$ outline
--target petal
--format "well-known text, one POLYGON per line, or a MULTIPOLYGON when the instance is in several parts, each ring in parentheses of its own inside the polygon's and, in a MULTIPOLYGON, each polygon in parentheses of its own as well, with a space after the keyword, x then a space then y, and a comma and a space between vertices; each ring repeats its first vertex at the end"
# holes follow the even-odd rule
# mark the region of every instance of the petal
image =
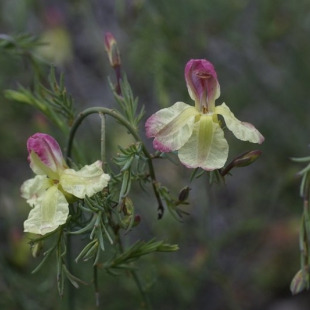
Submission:
POLYGON ((49 187, 53 186, 53 182, 48 178, 45 176, 39 175, 34 178, 26 181, 22 184, 21 189, 21 196, 26 199, 28 204, 32 207, 36 205, 39 197, 42 196, 49 187))
POLYGON ((47 190, 38 200, 36 205, 30 212, 28 218, 24 223, 24 231, 43 235, 50 232, 54 231, 57 227, 65 223, 67 219, 69 212, 68 203, 65 198, 65 197, 61 191, 60 192, 55 184, 47 190))
POLYGON ((77 171, 72 169, 68 169, 64 170, 60 177, 60 185, 62 186, 63 190, 79 198, 83 199, 86 195, 90 197, 96 193, 100 191, 107 186, 110 176, 104 173, 102 169, 102 165, 101 161, 97 161, 91 165, 84 166, 81 170, 77 171))
POLYGON ((62 170, 67 167, 64 161, 62 153, 58 143, 54 138, 46 134, 41 133, 37 133, 30 137, 27 142, 27 146, 29 154, 28 160, 30 161, 30 166, 36 174, 46 174, 42 165, 38 165, 38 158, 42 162, 44 166, 46 166, 50 169, 55 172, 62 170), (34 152, 39 158, 32 156, 34 152))
POLYGON ((195 101, 196 108, 201 110, 201 112, 203 108, 209 112, 213 112, 215 105, 215 101, 220 95, 220 86, 218 82, 217 75, 213 65, 208 61, 204 59, 192 59, 186 64, 185 71, 185 76, 186 82, 190 97, 195 101))
POLYGON ((51 179, 58 179, 58 173, 54 171, 49 167, 42 162, 37 154, 33 151, 32 150, 28 157, 28 159, 30 162, 30 166, 34 173, 38 175, 47 176, 51 179))
POLYGON ((168 108, 163 109, 152 115, 147 121, 145 126, 146 128, 146 134, 148 138, 155 137, 153 144, 154 148, 160 151, 165 152, 173 151, 179 149, 183 145, 184 145, 191 135, 192 133, 193 127, 195 120, 195 116, 200 115, 200 113, 193 107, 182 102, 177 102, 172 106, 168 108))
POLYGON ((235 136, 239 139, 243 141, 248 141, 253 143, 257 143, 261 144, 264 140, 264 138, 261 134, 252 124, 244 122, 239 121, 234 115, 229 108, 224 102, 222 105, 216 107, 215 109, 215 113, 218 114, 222 115, 229 130, 231 130, 235 136))
POLYGON ((208 115, 203 115, 199 122, 195 123, 193 133, 187 143, 179 150, 178 155, 181 162, 188 168, 194 168, 201 167, 201 168, 209 171, 221 168, 223 167, 227 159, 229 146, 224 136, 224 134, 218 123, 212 121, 212 116, 208 115))

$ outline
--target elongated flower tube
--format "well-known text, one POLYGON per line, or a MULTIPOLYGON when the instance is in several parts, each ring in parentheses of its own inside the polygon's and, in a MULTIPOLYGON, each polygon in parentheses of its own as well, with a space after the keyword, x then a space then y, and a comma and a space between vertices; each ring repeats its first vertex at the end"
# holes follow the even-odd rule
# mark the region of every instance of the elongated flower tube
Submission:
POLYGON ((153 145, 155 149, 163 152, 178 151, 178 156, 181 162, 188 168, 200 168, 210 171, 222 168, 227 160, 229 147, 218 119, 218 114, 223 117, 227 127, 238 139, 255 143, 261 143, 265 140, 261 134, 252 124, 239 121, 230 110, 226 104, 215 106, 215 100, 219 98, 220 94, 220 88, 215 70, 213 66, 209 61, 202 59, 193 59, 186 64, 185 71, 185 78, 190 97, 195 101, 195 107, 182 102, 176 102, 173 106, 161 110, 151 116, 146 123, 146 134, 148 138, 154 138, 153 145))
POLYGON ((31 168, 36 175, 35 177, 24 182, 21 188, 21 195, 32 208, 27 219, 24 223, 24 231, 43 235, 53 231, 59 226, 65 223, 69 213, 68 202, 72 202, 77 198, 83 199, 86 195, 90 197, 107 186, 110 176, 103 172, 101 161, 97 161, 91 165, 86 165, 79 172, 69 168, 65 162, 60 148, 56 140, 47 134, 37 133, 28 139, 27 146, 29 154, 28 159, 31 168))

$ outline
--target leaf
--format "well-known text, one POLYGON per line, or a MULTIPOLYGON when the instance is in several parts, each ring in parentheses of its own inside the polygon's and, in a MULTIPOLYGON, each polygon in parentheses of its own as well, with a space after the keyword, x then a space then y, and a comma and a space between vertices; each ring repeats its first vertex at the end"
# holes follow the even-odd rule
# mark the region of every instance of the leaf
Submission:
POLYGON ((66 264, 62 264, 62 268, 64 273, 68 279, 72 284, 75 288, 79 288, 78 282, 79 283, 84 284, 84 285, 88 285, 89 284, 85 282, 75 276, 70 273, 65 265, 66 264))

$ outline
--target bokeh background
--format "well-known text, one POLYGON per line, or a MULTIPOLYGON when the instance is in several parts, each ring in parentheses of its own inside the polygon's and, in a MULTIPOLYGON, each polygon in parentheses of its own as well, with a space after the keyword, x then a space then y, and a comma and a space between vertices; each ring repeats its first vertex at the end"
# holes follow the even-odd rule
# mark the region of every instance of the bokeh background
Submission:
MULTIPOLYGON (((190 102, 183 75, 185 63, 192 58, 206 58, 213 63, 217 71, 222 93, 218 103, 226 102, 239 119, 252 123, 262 132, 266 139, 261 146, 236 140, 228 131, 226 135, 230 145, 230 160, 244 151, 258 149, 264 153, 252 166, 233 170, 225 185, 209 187, 206 176, 191 182, 190 205, 185 209, 191 214, 181 223, 173 219, 167 212, 162 220, 157 220, 156 203, 152 196, 138 191, 133 199, 143 222, 132 232, 123 236, 124 243, 129 244, 138 239, 162 238, 179 245, 180 250, 171 254, 153 254, 138 261, 140 275, 148 291, 155 309, 245 309, 290 310, 309 309, 310 296, 307 291, 292 298, 289 288, 290 282, 299 267, 298 235, 302 204, 299 194, 299 179, 296 174, 304 166, 291 162, 290 157, 309 156, 310 110, 309 100, 310 70, 310 1, 278 0, 169 0, 106 0, 36 1, 2 0, 0 4, 0 34, 14 35, 27 32, 41 38, 49 44, 36 50, 38 57, 46 60, 46 75, 51 63, 55 64, 57 73, 64 72, 68 91, 73 95, 77 112, 89 106, 116 106, 108 82, 108 76, 115 79, 104 49, 103 37, 105 32, 112 31, 121 51, 122 66, 140 103, 146 107, 145 119, 160 108, 167 107, 178 101, 190 102)), ((27 163, 26 139, 38 130, 54 135, 63 147, 67 138, 32 107, 8 100, 4 96, 4 89, 17 89, 19 84, 31 89, 34 82, 34 73, 27 60, 0 49, 0 258, 0 309, 66 309, 66 296, 62 301, 57 295, 55 268, 52 259, 45 269, 34 275, 30 274, 40 260, 31 257, 27 238, 22 231, 22 224, 30 209, 20 197, 20 184, 33 175, 27 163)), ((108 310, 142 308, 136 287, 126 272, 114 277, 101 271, 100 276, 101 308, 108 310)), ((99 140, 99 120, 95 116, 84 122, 77 135, 85 161, 97 159, 100 153, 99 140)), ((177 195, 182 186, 188 185, 191 172, 179 165, 161 161, 156 163, 159 181, 177 195)), ((118 144, 125 146, 132 141, 125 131, 109 120, 108 127, 110 157, 116 152, 118 144)), ((78 289, 76 293, 76 309, 95 309, 92 285, 78 289)), ((77 275, 90 282, 92 278, 90 264, 80 263, 74 267, 77 275)), ((141 135, 151 151, 153 146, 146 138, 141 123, 141 135)))

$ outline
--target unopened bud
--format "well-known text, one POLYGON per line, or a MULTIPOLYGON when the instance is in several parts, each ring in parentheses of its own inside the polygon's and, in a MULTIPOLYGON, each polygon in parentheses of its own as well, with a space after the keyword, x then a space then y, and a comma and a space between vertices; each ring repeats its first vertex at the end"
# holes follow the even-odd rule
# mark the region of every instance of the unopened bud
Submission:
POLYGON ((135 215, 133 226, 134 227, 138 225, 139 225, 140 221, 141 223, 141 219, 140 215, 136 214, 138 215, 135 215))
POLYGON ((132 215, 128 215, 123 218, 121 223, 121 227, 127 230, 130 228, 135 227, 141 222, 141 218, 140 215, 135 215, 133 221, 132 220, 132 215))
POLYGON ((122 209, 123 213, 125 216, 129 216, 133 213, 134 209, 134 206, 132 200, 128 197, 127 196, 123 198, 122 203, 122 209))
POLYGON ((121 60, 120 55, 117 44, 116 40, 110 32, 107 32, 105 35, 104 40, 106 52, 107 52, 110 63, 113 68, 118 67, 121 65, 121 60))
POLYGON ((33 245, 32 246, 31 248, 32 256, 35 258, 39 257, 43 248, 43 241, 39 241, 37 242, 33 245))
POLYGON ((237 168, 240 167, 244 167, 249 165, 253 163, 262 153, 260 150, 255 150, 253 151, 245 152, 237 157, 231 162, 220 172, 221 176, 224 176, 229 173, 229 171, 235 167, 237 168))
POLYGON ((183 202, 187 200, 189 196, 189 192, 191 189, 191 188, 187 186, 183 188, 180 192, 178 198, 179 202, 183 202))
POLYGON ((253 163, 262 153, 260 150, 255 150, 253 151, 252 151, 244 153, 233 160, 233 163, 234 167, 244 167, 249 165, 253 163))
POLYGON ((291 291, 293 295, 295 295, 303 291, 306 287, 307 283, 302 271, 303 270, 299 270, 294 277, 291 283, 290 288, 291 291))

